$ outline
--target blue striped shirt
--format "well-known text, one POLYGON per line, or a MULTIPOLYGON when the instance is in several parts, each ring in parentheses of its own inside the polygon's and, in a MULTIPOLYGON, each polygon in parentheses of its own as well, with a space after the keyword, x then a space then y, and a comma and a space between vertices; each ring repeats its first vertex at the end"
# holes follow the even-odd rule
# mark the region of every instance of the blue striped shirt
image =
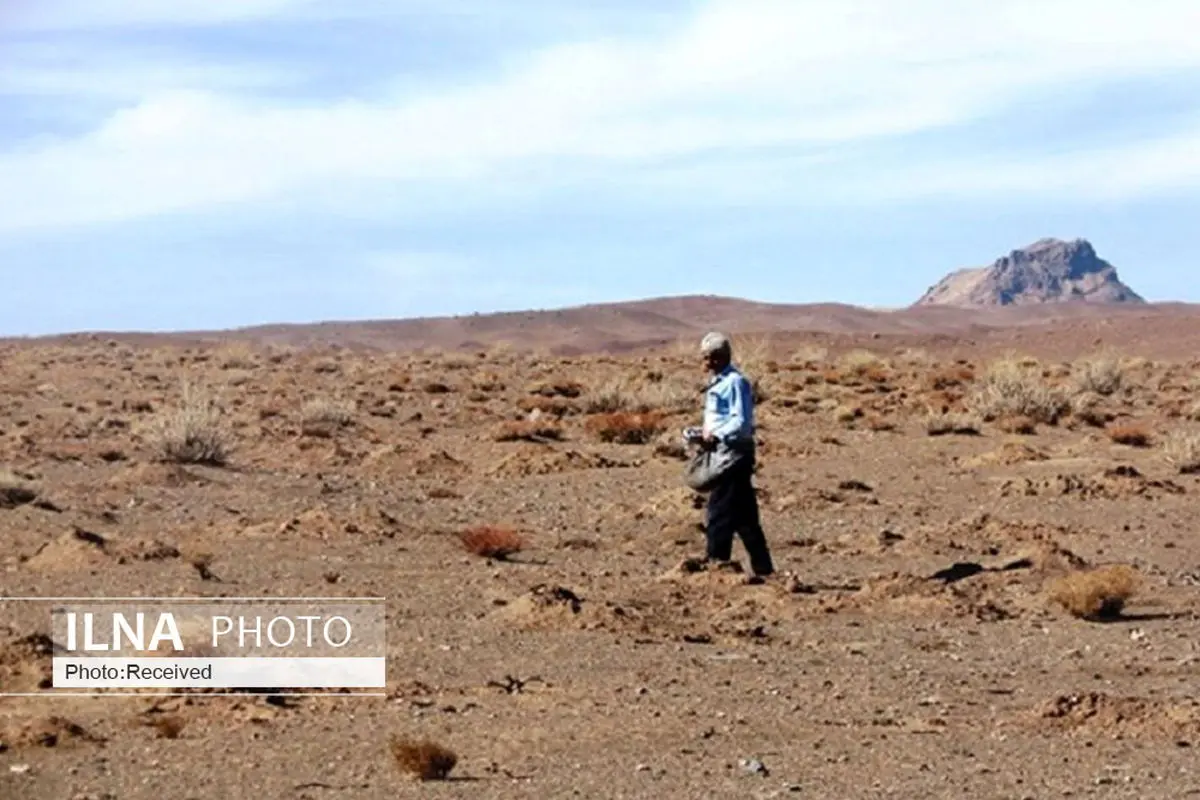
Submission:
POLYGON ((706 391, 704 414, 704 430, 711 433, 722 442, 744 441, 752 442, 754 433, 754 407, 752 387, 748 379, 733 365, 729 365, 712 379, 706 391))

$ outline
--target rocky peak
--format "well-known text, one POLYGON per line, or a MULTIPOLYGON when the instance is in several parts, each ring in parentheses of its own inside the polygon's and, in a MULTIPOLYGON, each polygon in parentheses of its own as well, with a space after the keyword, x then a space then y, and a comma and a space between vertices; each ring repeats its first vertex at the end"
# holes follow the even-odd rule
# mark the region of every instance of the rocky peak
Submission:
POLYGON ((1145 301, 1120 280, 1114 267, 1099 257, 1091 244, 1082 238, 1069 241, 1045 238, 998 259, 989 267, 958 270, 945 277, 925 293, 915 305, 993 306, 1067 302, 1120 303, 1140 303, 1145 301))

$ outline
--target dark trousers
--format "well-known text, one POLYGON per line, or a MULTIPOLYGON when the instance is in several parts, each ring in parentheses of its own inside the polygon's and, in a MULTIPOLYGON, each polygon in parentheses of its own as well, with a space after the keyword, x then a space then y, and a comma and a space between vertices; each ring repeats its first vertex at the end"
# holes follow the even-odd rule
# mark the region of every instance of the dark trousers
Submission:
POLYGON ((752 572, 758 575, 769 575, 774 571, 771 556, 761 524, 758 505, 753 483, 754 459, 750 457, 733 467, 710 493, 708 499, 706 521, 707 557, 712 561, 731 561, 734 535, 738 535, 750 559, 752 572))

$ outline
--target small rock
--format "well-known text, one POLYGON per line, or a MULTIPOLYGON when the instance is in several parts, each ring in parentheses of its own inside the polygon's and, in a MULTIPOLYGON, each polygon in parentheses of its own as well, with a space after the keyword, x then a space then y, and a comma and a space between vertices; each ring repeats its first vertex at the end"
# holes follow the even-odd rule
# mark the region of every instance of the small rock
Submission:
POLYGON ((743 772, 747 774, 767 776, 770 772, 767 768, 760 760, 754 759, 740 759, 738 763, 743 772))
POLYGON ((27 764, 18 764, 10 766, 10 772, 14 774, 28 774, 31 770, 31 766, 27 764))

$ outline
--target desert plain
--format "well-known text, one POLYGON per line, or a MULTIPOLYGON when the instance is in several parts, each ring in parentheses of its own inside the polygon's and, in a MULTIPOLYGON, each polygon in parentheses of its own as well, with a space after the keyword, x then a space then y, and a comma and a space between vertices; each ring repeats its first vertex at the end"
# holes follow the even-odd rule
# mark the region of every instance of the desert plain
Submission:
POLYGON ((688 568, 703 548, 702 499, 683 487, 679 429, 698 421, 702 376, 691 331, 672 343, 601 354, 499 344, 423 350, 97 336, 4 342, 0 360, 0 596, 386 596, 390 679, 384 697, 189 694, 181 697, 58 697, 45 688, 53 646, 44 607, 13 601, 0 605, 0 691, 24 695, 0 697, 0 797, 25 800, 459 798, 1180 798, 1200 794, 1200 742, 1197 500, 1200 496, 1200 362, 1195 315, 1167 312, 952 334, 738 332, 734 358, 757 383, 760 509, 780 574, 757 586, 735 571, 688 568), (452 770, 425 780, 411 773, 422 740, 454 753, 452 770))

